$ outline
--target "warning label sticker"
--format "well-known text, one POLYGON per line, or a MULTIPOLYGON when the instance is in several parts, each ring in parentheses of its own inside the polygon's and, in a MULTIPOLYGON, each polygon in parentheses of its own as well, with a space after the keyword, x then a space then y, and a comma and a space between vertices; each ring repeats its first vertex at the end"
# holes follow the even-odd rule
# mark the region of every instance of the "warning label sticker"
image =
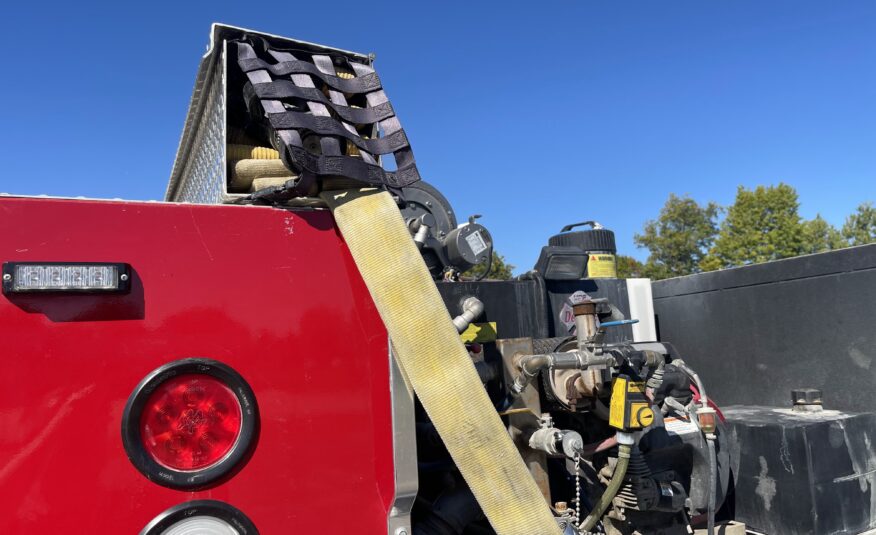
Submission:
POLYGON ((667 432, 671 434, 682 435, 699 432, 697 425, 691 421, 683 420, 676 418, 670 417, 664 419, 664 426, 667 432))
POLYGON ((588 259, 587 266, 587 278, 617 278, 616 260, 615 255, 607 254, 591 254, 588 259))

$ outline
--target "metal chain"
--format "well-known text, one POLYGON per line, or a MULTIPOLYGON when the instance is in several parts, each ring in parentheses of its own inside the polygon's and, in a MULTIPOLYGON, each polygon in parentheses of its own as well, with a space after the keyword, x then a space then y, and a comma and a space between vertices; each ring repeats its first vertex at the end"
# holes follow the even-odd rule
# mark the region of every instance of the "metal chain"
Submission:
POLYGON ((580 462, 581 458, 580 453, 575 453, 575 513, 574 520, 577 528, 580 529, 582 520, 581 515, 580 486, 580 462))

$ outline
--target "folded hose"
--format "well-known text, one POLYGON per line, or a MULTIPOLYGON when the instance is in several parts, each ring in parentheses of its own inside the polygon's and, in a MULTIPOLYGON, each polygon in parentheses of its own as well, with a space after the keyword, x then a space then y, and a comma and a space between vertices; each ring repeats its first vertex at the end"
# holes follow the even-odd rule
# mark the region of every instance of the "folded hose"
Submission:
POLYGON ((465 480, 498 535, 557 535, 560 531, 544 497, 533 479, 486 392, 427 268, 392 197, 387 192, 372 190, 325 191, 321 195, 333 212, 338 229, 346 242, 392 341, 395 356, 465 480))
POLYGON ((618 460, 612 477, 606 489, 592 510, 584 520, 579 529, 584 532, 589 532, 594 528, 609 506, 618 492, 623 483, 629 463, 632 446, 628 444, 620 444, 618 452, 618 460))

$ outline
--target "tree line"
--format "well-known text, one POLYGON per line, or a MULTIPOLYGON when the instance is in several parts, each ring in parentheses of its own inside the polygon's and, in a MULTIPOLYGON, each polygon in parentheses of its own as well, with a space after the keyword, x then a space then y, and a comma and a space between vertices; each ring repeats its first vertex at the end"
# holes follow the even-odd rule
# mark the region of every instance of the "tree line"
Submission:
POLYGON ((630 256, 618 255, 619 277, 645 277, 660 279, 747 265, 876 242, 876 209, 871 201, 861 204, 856 211, 848 216, 841 228, 837 229, 819 215, 808 221, 799 215, 798 195, 794 187, 781 183, 773 186, 759 186, 753 189, 738 188, 734 203, 726 208, 712 202, 701 205, 688 196, 681 197, 671 194, 656 219, 647 221, 641 233, 634 236, 634 241, 639 248, 648 249, 648 259, 643 263, 630 256))

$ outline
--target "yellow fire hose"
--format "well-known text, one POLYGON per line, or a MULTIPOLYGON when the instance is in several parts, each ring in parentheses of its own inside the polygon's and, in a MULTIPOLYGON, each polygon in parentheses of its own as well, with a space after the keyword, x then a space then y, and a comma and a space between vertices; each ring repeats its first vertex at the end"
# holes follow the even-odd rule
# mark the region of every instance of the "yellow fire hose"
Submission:
POLYGON ((559 527, 484 389, 469 355, 463 344, 440 295, 414 243, 395 203, 388 193, 370 189, 351 189, 340 191, 323 192, 321 196, 333 211, 336 223, 348 246, 391 338, 396 358, 462 474, 498 535, 558 535, 559 527))

